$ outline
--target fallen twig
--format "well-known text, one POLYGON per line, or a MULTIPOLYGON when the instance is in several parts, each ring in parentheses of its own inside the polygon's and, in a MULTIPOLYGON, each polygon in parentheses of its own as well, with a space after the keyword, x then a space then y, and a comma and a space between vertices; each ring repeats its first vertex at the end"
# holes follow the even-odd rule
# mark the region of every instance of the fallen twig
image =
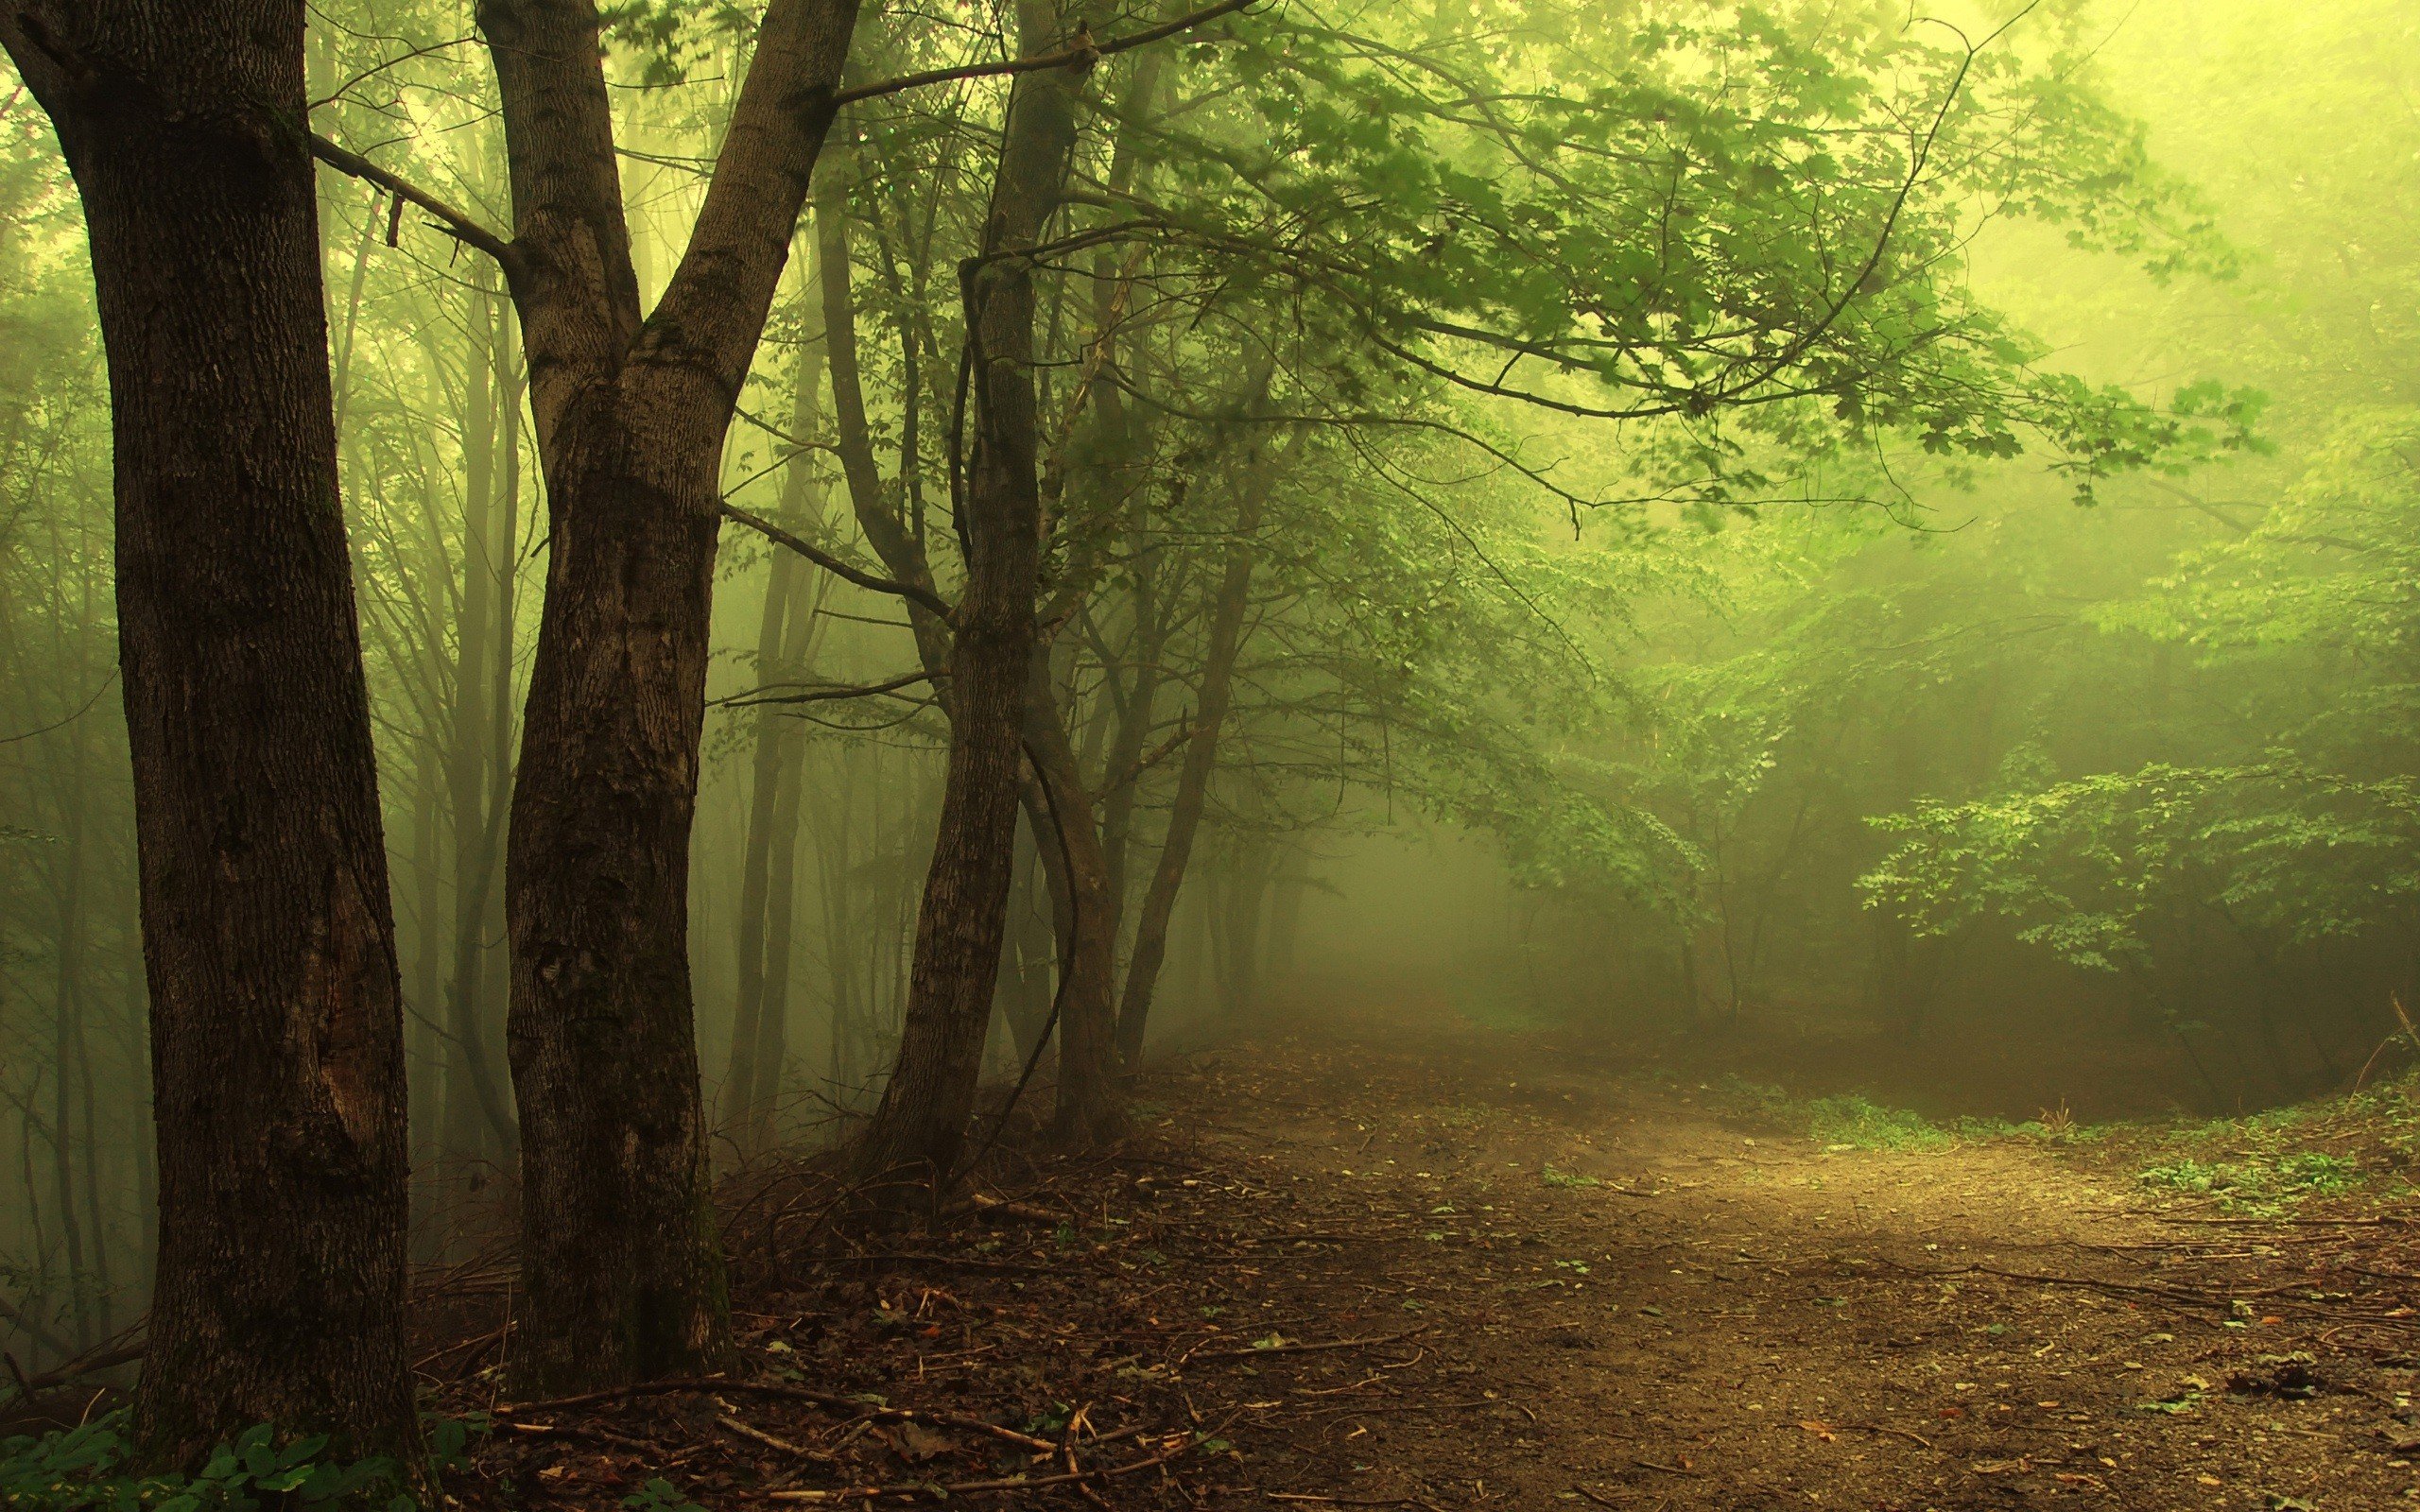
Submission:
POLYGON ((1426 1327, 1385 1335, 1361 1337, 1318 1343, 1301 1343, 1290 1341, 1266 1346, 1250 1346, 1238 1349, 1189 1352, 1179 1360, 1180 1365, 1195 1360, 1247 1358, 1286 1353, 1312 1353, 1379 1345, 1401 1341, 1426 1332, 1426 1327))

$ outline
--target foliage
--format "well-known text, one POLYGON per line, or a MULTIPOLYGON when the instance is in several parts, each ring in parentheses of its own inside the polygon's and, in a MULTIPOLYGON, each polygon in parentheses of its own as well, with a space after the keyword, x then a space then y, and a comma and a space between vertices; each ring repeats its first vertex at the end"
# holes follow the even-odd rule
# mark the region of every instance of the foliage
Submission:
POLYGON ((1808 1136, 1824 1144, 1893 1151, 1938 1149, 1952 1143, 1952 1137, 1910 1109, 1890 1108, 1855 1094, 1818 1098, 1806 1108, 1808 1136))
POLYGON ((1903 839, 1896 850, 1860 882, 1875 904, 1893 908, 1927 932, 1942 933, 1989 912, 2019 921, 2019 936, 2077 965, 2111 971, 2149 950, 2148 916, 2187 905, 2211 909, 2235 926, 2299 943, 2357 935, 2405 919, 2420 885, 2420 797, 2407 779, 2364 782, 2281 765, 2198 770, 2155 765, 2129 774, 2104 774, 2006 798, 1952 804, 1927 802, 1905 814, 1878 816, 1876 826, 1903 839))
POLYGON ((2216 1196, 2222 1210, 2231 1212, 2273 1212, 2308 1197, 2339 1195, 2357 1189, 2366 1178, 2356 1160, 2319 1151, 2301 1151, 2270 1159, 2207 1163, 2190 1157, 2142 1170, 2140 1181, 2192 1195, 2216 1196))
POLYGON ((382 1503, 390 1512, 410 1512, 417 1503, 399 1489, 397 1468, 392 1460, 374 1457, 344 1464, 325 1458, 326 1435, 282 1438, 270 1425, 259 1425, 214 1451, 192 1474, 141 1474, 130 1469, 126 1413, 120 1410, 68 1431, 0 1441, 0 1505, 34 1512, 244 1512, 262 1506, 354 1506, 382 1503))

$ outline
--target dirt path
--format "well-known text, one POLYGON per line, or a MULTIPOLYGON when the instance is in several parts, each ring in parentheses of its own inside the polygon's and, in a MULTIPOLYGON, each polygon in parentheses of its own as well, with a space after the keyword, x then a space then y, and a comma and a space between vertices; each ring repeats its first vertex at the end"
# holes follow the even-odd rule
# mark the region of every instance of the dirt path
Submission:
POLYGON ((660 1474, 702 1506, 908 1504, 947 1493, 966 1504, 1193 1508, 1599 1506, 1765 1512, 1794 1506, 1941 1512, 2051 1505, 2362 1512, 2416 1501, 2411 1239, 2394 1214, 2360 1228, 2242 1225, 2155 1202, 2123 1172, 2014 1140, 1908 1155, 1841 1149, 1731 1125, 1687 1089, 1654 1090, 1564 1045, 1396 1027, 1347 1040, 1269 1039, 1186 1057, 1142 1078, 1134 1140, 1082 1159, 1010 1158, 988 1205, 918 1236, 853 1234, 810 1165, 737 1184, 729 1229, 747 1354, 725 1378, 600 1400, 496 1407, 495 1373, 461 1366, 443 1391, 497 1422, 453 1485, 469 1507, 678 1508, 644 1486, 660 1474), (2356 1258, 2331 1236, 2374 1235, 2356 1258))
POLYGON ((1249 1205, 1270 1227, 1350 1234, 1287 1246, 1235 1295, 1290 1339, 1419 1332, 1392 1346, 1269 1371, 1268 1397, 1322 1395, 1316 1415, 1272 1407, 1248 1479, 1254 1489, 1417 1504, 1547 1507, 1576 1501, 1669 1508, 1961 1508, 2100 1503, 2134 1508, 2377 1508, 2420 1497, 2420 1477, 2394 1449, 2414 1436, 2392 1332, 2353 1339, 2326 1314, 2226 1305, 2293 1280, 2239 1228, 2176 1224, 2141 1195, 2037 1148, 2007 1141, 1919 1155, 1836 1149, 1727 1127, 1680 1092, 1648 1091, 1545 1048, 1472 1036, 1443 1041, 1270 1046, 1204 1057, 1167 1084, 1174 1122, 1201 1124, 1205 1147, 1266 1184, 1249 1205), (2227 1390, 2228 1379, 2274 1383, 2279 1355, 2311 1350, 2322 1388, 2303 1400, 2290 1362, 2287 1395, 2227 1390))

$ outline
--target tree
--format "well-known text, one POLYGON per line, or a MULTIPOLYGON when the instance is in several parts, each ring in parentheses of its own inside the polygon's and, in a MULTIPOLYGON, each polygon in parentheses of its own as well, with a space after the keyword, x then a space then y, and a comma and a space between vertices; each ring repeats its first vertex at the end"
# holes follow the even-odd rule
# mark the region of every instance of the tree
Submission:
POLYGON ((501 265, 521 320, 552 542, 507 845, 506 893, 512 975, 507 1037, 523 1142, 522 1265, 535 1279, 513 1361, 529 1390, 569 1391, 701 1367, 725 1347, 729 1319, 710 1212, 687 944, 688 843, 699 777, 713 568, 721 520, 721 443, 781 278, 856 23, 856 0, 777 0, 764 14, 698 222, 661 301, 644 311, 618 174, 600 14, 591 0, 484 0, 477 20, 495 71, 507 140, 513 229, 510 238, 332 143, 314 141, 320 156, 414 202, 501 265))
POLYGON ((367 699, 338 486, 312 156, 302 134, 304 7, 297 0, 25 6, 0 19, 0 40, 50 116, 81 195, 112 396, 122 675, 134 776, 146 961, 151 1002, 161 1228, 148 1352, 135 1401, 139 1437, 164 1462, 186 1460, 254 1422, 334 1429, 357 1450, 418 1457, 402 1330, 406 1160, 399 985, 367 699))

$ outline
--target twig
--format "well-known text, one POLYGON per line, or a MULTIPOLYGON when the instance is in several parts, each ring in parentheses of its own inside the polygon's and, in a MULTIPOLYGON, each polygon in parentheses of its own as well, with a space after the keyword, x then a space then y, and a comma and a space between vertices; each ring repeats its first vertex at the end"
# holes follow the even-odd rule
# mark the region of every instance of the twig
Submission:
POLYGON ((1183 1357, 1184 1361, 1256 1357, 1287 1353, 1312 1353, 1379 1345, 1401 1341, 1427 1332, 1424 1327, 1386 1335, 1353 1338, 1310 1344, 1288 1342, 1267 1346, 1195 1352, 1183 1357))
POLYGON ((942 1484, 925 1482, 849 1487, 827 1490, 784 1490, 768 1493, 769 1500, 823 1503, 888 1497, 925 1497, 1024 1490, 1081 1484, 1124 1476, 1167 1464, 1194 1449, 1196 1441, 1188 1440, 1173 1450, 1118 1466, 1042 1476, 1006 1478, 942 1484))
POLYGON ((1055 1452, 1057 1446, 1048 1441, 959 1414, 905 1409, 858 1400, 853 1397, 789 1384, 738 1382, 713 1378, 697 1378, 621 1387, 544 1401, 498 1406, 493 1410, 499 1418, 511 1418, 644 1396, 730 1392, 804 1401, 828 1408, 860 1414, 871 1419, 922 1422, 984 1434, 1031 1450, 1055 1452))
POLYGON ((716 1418, 717 1423, 730 1432, 794 1457, 828 1461, 834 1457, 821 1452, 796 1445, 749 1424, 730 1414, 718 1414, 716 1418))
POLYGON ((1089 66, 1098 60, 1185 31, 1218 18, 1243 9, 1253 0, 1221 0, 1206 9, 1142 31, 1097 43, 1085 37, 1077 45, 1053 53, 994 62, 925 71, 843 90, 834 98, 837 106, 938 83, 1009 76, 1072 66, 1089 66))

